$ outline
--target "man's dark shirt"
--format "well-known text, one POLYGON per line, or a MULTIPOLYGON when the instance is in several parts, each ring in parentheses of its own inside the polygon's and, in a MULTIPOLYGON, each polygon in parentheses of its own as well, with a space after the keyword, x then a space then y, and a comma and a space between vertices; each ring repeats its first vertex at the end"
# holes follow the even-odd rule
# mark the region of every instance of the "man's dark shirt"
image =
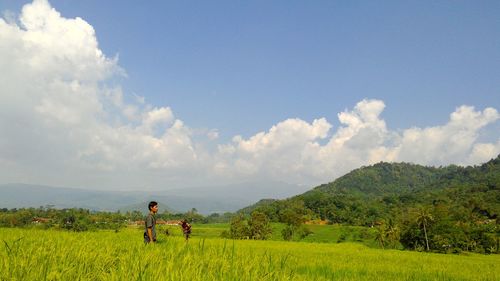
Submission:
POLYGON ((144 238, 146 243, 150 242, 149 240, 149 236, 146 234, 148 233, 147 230, 148 228, 152 228, 152 235, 153 241, 156 241, 156 218, 153 214, 149 213, 145 221, 145 233, 144 238))

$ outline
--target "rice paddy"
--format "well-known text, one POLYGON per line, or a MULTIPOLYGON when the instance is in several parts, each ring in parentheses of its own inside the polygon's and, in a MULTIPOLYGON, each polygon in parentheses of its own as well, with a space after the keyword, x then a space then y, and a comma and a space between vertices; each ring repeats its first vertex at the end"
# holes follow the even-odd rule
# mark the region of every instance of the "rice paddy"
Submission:
POLYGON ((180 235, 161 235, 156 245, 145 245, 142 240, 142 229, 125 229, 118 232, 109 231, 87 232, 79 233, 53 230, 0 228, 0 280, 200 280, 500 280, 500 256, 472 254, 452 255, 412 252, 408 251, 374 249, 358 243, 321 243, 270 241, 230 240, 218 238, 194 237, 186 243, 180 235))

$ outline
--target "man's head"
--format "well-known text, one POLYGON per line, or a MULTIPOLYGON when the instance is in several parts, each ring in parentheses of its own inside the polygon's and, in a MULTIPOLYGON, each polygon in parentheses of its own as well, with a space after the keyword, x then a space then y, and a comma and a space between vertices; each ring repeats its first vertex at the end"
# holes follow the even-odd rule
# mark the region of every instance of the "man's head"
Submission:
POLYGON ((158 209, 158 203, 155 201, 151 201, 148 205, 149 212, 150 211, 154 211, 152 212, 156 213, 158 209))

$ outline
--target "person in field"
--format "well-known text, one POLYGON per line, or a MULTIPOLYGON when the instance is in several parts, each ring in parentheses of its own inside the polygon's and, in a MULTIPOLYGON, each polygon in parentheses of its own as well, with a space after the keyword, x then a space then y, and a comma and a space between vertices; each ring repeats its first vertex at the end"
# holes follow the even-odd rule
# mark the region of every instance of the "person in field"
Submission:
POLYGON ((190 236, 191 232, 191 226, 187 221, 185 218, 184 220, 182 220, 180 224, 186 241, 187 242, 190 236))
POLYGON ((148 205, 149 213, 146 218, 145 223, 144 241, 146 244, 151 243, 156 243, 156 214, 158 211, 158 203, 154 201, 151 201, 148 205))

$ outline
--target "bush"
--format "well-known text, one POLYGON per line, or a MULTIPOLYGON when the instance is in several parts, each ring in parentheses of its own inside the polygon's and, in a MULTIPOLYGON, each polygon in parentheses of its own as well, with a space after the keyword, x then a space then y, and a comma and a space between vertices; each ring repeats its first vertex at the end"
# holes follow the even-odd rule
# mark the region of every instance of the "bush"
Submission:
POLYGON ((251 216, 251 218, 248 223, 249 228, 250 236, 251 239, 260 240, 266 240, 272 233, 272 229, 268 218, 264 213, 256 211, 254 211, 251 216))
POLYGON ((247 222, 244 218, 242 214, 239 215, 234 217, 231 222, 230 227, 230 237, 233 239, 245 239, 250 237, 250 230, 247 222))
POLYGON ((291 225, 287 225, 282 231, 282 236, 285 241, 290 241, 292 239, 293 235, 293 227, 291 225))
POLYGON ((231 238, 230 232, 226 230, 225 230, 221 232, 220 236, 221 238, 225 238, 227 239, 231 238))
POLYGON ((347 237, 347 234, 345 233, 341 233, 337 241, 337 243, 341 243, 346 241, 347 237))
POLYGON ((313 234, 313 232, 307 227, 303 225, 297 230, 297 233, 300 239, 303 239, 311 234, 313 234))

